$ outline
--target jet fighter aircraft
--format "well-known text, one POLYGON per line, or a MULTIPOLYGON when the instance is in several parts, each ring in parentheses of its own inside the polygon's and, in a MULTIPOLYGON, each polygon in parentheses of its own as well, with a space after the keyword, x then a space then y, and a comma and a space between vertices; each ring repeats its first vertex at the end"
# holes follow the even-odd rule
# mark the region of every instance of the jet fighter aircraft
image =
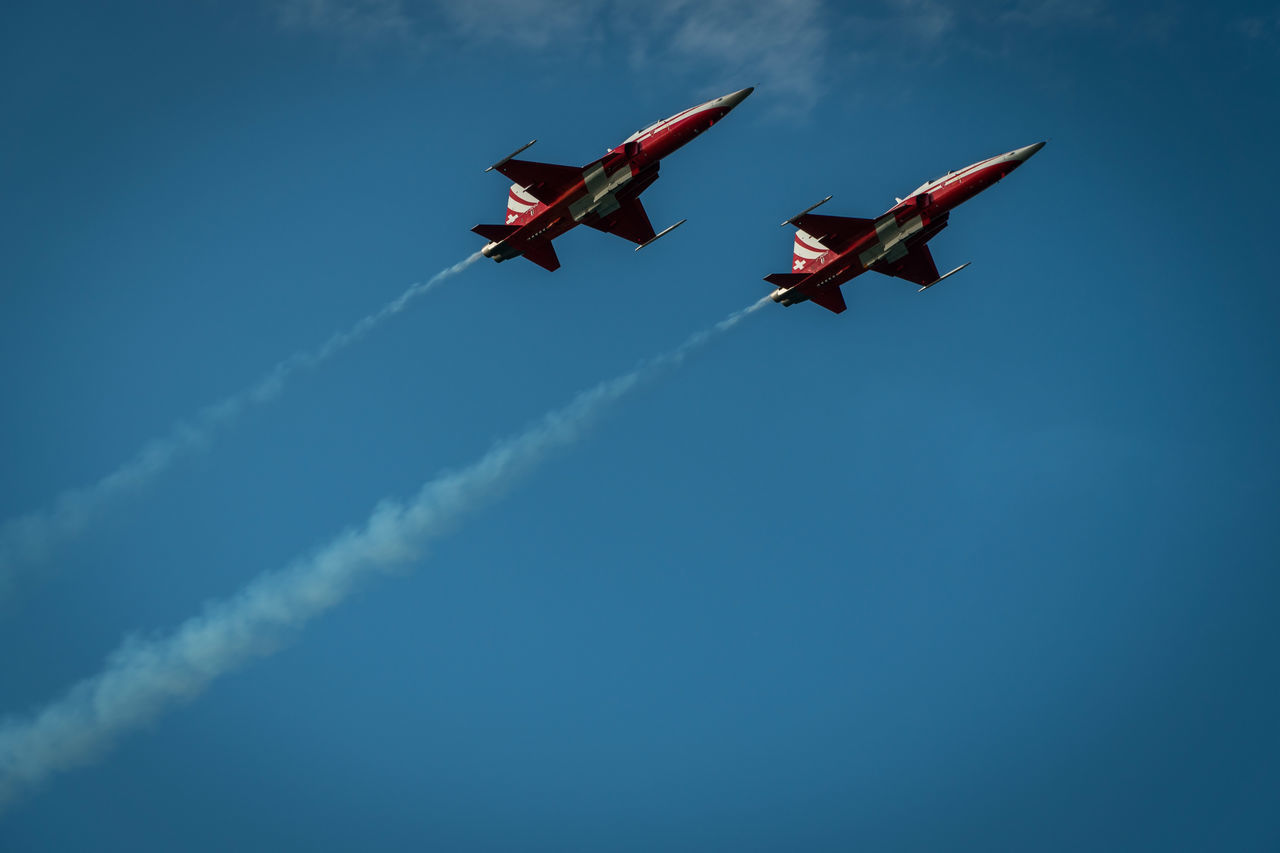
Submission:
POLYGON ((981 161, 924 184, 877 219, 848 218, 810 213, 832 197, 828 197, 780 224, 796 226, 792 272, 771 274, 764 279, 777 288, 770 298, 786 307, 808 300, 838 314, 847 308, 840 286, 869 269, 918 284, 922 292, 964 268, 968 262, 940 276, 926 242, 948 225, 949 211, 1005 177, 1043 147, 1044 141, 981 161))
POLYGON ((659 161, 722 119, 754 90, 750 87, 697 105, 637 131, 600 159, 581 168, 513 159, 537 140, 532 141, 490 167, 514 181, 509 190, 505 225, 481 224, 470 229, 490 241, 481 252, 498 262, 521 255, 552 272, 561 266, 551 241, 580 223, 638 244, 637 251, 684 223, 684 219, 656 234, 637 196, 658 178, 659 161))

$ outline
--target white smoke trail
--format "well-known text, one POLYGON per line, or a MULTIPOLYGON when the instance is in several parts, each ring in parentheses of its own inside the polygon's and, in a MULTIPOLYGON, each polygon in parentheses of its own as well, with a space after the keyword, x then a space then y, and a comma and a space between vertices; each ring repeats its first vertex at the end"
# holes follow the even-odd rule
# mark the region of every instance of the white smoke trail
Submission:
POLYGON ((731 328, 767 301, 763 300, 694 335, 673 350, 578 394, 569 404, 545 415, 522 433, 499 443, 468 468, 431 479, 407 505, 384 500, 361 528, 347 530, 319 550, 281 570, 260 575, 231 598, 211 604, 169 634, 150 639, 128 639, 110 655, 103 670, 73 687, 66 695, 25 718, 9 718, 0 724, 0 807, 17 794, 41 783, 53 774, 91 760, 117 736, 148 721, 173 704, 196 696, 215 678, 273 650, 286 634, 340 603, 365 576, 416 560, 429 542, 447 532, 460 519, 501 494, 552 450, 576 441, 597 414, 645 380, 683 360, 691 351, 731 328))
POLYGON ((317 349, 298 351, 279 362, 254 384, 201 410, 191 423, 179 422, 168 434, 150 441, 131 459, 92 485, 70 489, 57 496, 49 508, 14 517, 0 524, 0 594, 6 592, 21 566, 45 559, 53 545, 78 535, 94 515, 115 499, 137 489, 164 471, 183 455, 206 446, 215 434, 237 420, 249 407, 271 401, 279 394, 288 380, 296 371, 317 367, 342 350, 361 340, 380 324, 405 308, 408 303, 440 282, 463 271, 481 257, 479 252, 423 281, 414 284, 377 311, 366 316, 347 329, 334 334, 317 349))

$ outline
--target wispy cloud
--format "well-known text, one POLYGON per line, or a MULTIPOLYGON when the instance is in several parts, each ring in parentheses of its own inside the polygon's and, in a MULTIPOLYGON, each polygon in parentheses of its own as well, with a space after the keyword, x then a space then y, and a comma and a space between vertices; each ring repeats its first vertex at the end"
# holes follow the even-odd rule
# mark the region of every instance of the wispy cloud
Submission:
POLYGON ((477 252, 463 261, 446 268, 425 281, 415 283, 378 310, 366 316, 344 331, 337 332, 316 349, 300 350, 279 362, 252 385, 201 410, 192 421, 178 423, 166 434, 147 442, 132 458, 95 483, 65 491, 56 497, 51 506, 0 523, 0 593, 6 592, 23 569, 46 560, 54 546, 75 537, 108 506, 143 487, 184 456, 207 446, 218 432, 233 425, 249 408, 269 402, 279 395, 290 378, 300 370, 316 368, 369 333, 440 282, 463 271, 482 256, 477 252))
MULTIPOLYGON (((439 0, 273 0, 291 11, 289 19, 306 21, 309 29, 355 44, 369 44, 371 32, 425 50, 497 44, 554 62, 558 56, 580 69, 585 60, 624 61, 639 72, 678 70, 706 81, 701 89, 710 94, 744 85, 758 85, 757 98, 770 102, 774 115, 806 112, 849 81, 885 65, 938 63, 959 54, 992 54, 1016 49, 1031 31, 1073 32, 1162 40, 1177 23, 1177 15, 1169 10, 1141 10, 1106 0, 881 0, 852 4, 823 0, 654 0, 641 4, 622 4, 596 0, 474 0, 462 3, 439 0)), ((1272 39, 1277 32, 1275 21, 1263 15, 1238 19, 1233 28, 1252 39, 1272 39)))
MULTIPOLYGON (((540 50, 555 44, 562 49, 580 48, 587 43, 598 43, 606 33, 611 5, 589 0, 558 2, 546 0, 471 0, 468 2, 440 2, 434 6, 453 36, 472 41, 496 41, 531 50, 540 50)), ((424 8, 423 17, 429 17, 430 11, 424 8)))
POLYGON ((779 0, 767 4, 745 0, 663 0, 645 6, 650 27, 636 26, 634 57, 639 57, 642 67, 651 56, 657 63, 673 59, 688 67, 716 74, 707 92, 758 82, 764 91, 796 111, 807 110, 816 104, 822 91, 828 46, 822 4, 816 0, 779 0))
POLYGON ((974 0, 970 3, 951 0, 884 0, 880 3, 860 5, 842 21, 842 37, 862 47, 866 58, 896 57, 903 61, 938 60, 957 50, 970 50, 1017 38, 1031 29, 1092 29, 1110 26, 1114 21, 1107 0, 974 0))
POLYGON ((661 0, 636 7, 598 0, 472 0, 464 3, 430 0, 408 3, 362 0, 278 0, 280 21, 290 28, 321 32, 354 44, 367 44, 373 38, 410 44, 419 49, 440 49, 447 45, 499 43, 513 50, 553 52, 580 66, 584 52, 622 58, 637 69, 676 68, 708 78, 704 88, 708 94, 750 85, 760 86, 760 95, 799 110, 813 106, 824 86, 824 70, 828 47, 822 0, 778 0, 767 4, 748 0, 661 0))
POLYGON ((1107 3, 1102 0, 1016 0, 997 19, 1003 23, 1009 23, 1038 28, 1065 26, 1090 27, 1111 25, 1114 21, 1107 3))
POLYGON ((1230 24, 1231 30, 1251 41, 1265 43, 1280 44, 1280 11, 1276 11, 1272 16, 1261 15, 1245 16, 1234 19, 1230 24))
POLYGON ((329 32, 340 32, 347 39, 362 43, 369 43, 390 39, 413 45, 419 38, 414 22, 406 12, 401 0, 289 0, 278 0, 276 11, 280 25, 289 30, 329 32))
POLYGON ((66 695, 24 718, 9 718, 0 725, 0 807, 22 792, 41 784, 53 775, 94 759, 122 734, 156 717, 170 706, 197 696, 216 678, 274 650, 294 630, 343 601, 363 578, 419 559, 428 543, 449 531, 467 515, 504 493, 555 449, 575 442, 605 408, 647 379, 682 362, 694 350, 728 330, 768 302, 767 297, 691 337, 672 350, 578 394, 568 405, 550 412, 520 434, 498 444, 468 468, 429 480, 410 502, 385 501, 377 506, 363 526, 345 532, 314 553, 279 571, 260 575, 233 597, 212 604, 169 634, 150 639, 130 638, 109 656, 104 670, 74 686, 66 695))
POLYGON ((932 44, 951 31, 957 23, 957 15, 954 9, 946 3, 939 0, 891 0, 887 8, 886 23, 906 35, 915 43, 923 42, 932 44))

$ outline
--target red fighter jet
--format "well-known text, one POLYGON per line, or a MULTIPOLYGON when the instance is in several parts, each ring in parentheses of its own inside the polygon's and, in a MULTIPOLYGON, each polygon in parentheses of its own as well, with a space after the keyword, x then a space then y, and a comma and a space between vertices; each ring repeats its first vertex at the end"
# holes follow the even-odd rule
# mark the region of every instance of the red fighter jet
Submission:
POLYGON ((918 284, 921 292, 968 266, 968 262, 940 276, 926 243, 948 225, 950 210, 1002 179, 1043 147, 1044 141, 972 164, 924 184, 876 220, 814 214, 810 212, 830 199, 831 195, 781 224, 796 226, 792 272, 771 274, 764 279, 778 288, 770 297, 785 306, 809 300, 837 314, 847 308, 840 286, 869 269, 918 284))
POLYGON ((484 171, 496 170, 514 182, 509 189, 506 222, 501 225, 479 224, 470 230, 491 241, 481 251, 498 262, 521 255, 552 272, 561 266, 551 241, 580 223, 638 244, 637 251, 684 223, 684 219, 656 234, 638 197, 657 178, 661 160, 722 119, 753 91, 753 86, 694 106, 634 133, 620 145, 609 150, 603 158, 581 168, 513 159, 537 140, 532 141, 484 171))

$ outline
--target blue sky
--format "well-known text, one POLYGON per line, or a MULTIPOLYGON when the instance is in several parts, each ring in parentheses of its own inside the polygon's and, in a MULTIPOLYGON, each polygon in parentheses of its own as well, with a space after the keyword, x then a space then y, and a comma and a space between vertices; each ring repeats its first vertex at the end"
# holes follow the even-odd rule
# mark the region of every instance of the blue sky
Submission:
POLYGON ((583 165, 639 127, 718 93, 758 87, 725 122, 672 157, 644 200, 655 226, 690 222, 644 252, 597 232, 567 234, 554 275, 523 261, 471 265, 223 425, 20 560, 1 601, 0 845, 7 849, 655 849, 1274 849, 1280 780, 1276 505, 1280 297, 1272 285, 1280 10, 1273 4, 968 3, 659 2, 640 8, 499 0, 464 5, 303 0, 252 4, 31 4, 6 11, 0 76, 0 305, 0 519, 19 519, 101 479, 208 406, 246 392, 283 359, 315 348, 481 246, 469 226, 501 217, 507 184, 482 168, 534 136, 534 159, 583 165), (768 292, 762 276, 789 268, 791 234, 776 223, 830 193, 826 213, 867 217, 947 169, 1046 138, 1050 145, 1007 180, 959 210, 932 246, 940 267, 974 264, 930 292, 870 275, 846 287, 847 313, 767 305, 680 363, 639 385, 392 573, 373 572, 333 605, 104 736, 76 742, 93 716, 53 728, 40 781, 15 777, 32 719, 77 697, 73 686, 173 640, 177 626, 365 524, 381 501, 409 502, 440 472, 459 472, 579 393, 673 347, 768 292))

